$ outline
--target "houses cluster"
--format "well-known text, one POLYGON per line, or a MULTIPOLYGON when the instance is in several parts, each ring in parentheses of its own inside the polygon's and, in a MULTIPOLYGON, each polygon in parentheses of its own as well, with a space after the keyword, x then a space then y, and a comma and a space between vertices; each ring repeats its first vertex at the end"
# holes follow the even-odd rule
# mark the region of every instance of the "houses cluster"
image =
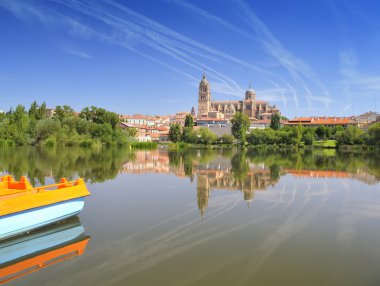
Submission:
POLYGON ((184 125, 186 116, 191 112, 179 112, 173 115, 153 116, 137 114, 133 115, 120 115, 120 126, 123 128, 132 128, 136 129, 136 139, 140 142, 165 142, 169 140, 169 133, 170 125, 176 123, 184 125))

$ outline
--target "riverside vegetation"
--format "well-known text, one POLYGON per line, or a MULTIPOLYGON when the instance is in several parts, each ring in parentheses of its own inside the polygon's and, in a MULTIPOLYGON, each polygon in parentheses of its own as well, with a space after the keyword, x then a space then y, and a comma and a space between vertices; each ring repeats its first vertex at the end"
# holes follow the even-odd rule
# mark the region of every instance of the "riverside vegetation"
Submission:
POLYGON ((220 137, 217 136, 207 128, 203 127, 197 130, 193 130, 194 124, 190 115, 186 117, 184 129, 180 124, 173 124, 170 129, 169 138, 172 142, 177 143, 203 144, 207 145, 216 144, 228 144, 238 143, 251 146, 267 145, 288 146, 310 146, 326 148, 335 148, 341 146, 359 145, 362 146, 380 146, 380 123, 373 124, 365 131, 355 126, 349 126, 345 128, 338 126, 330 128, 325 126, 309 127, 302 127, 302 125, 281 127, 280 120, 280 116, 276 113, 271 119, 271 123, 269 128, 261 129, 254 129, 249 132, 250 121, 246 115, 237 112, 231 121, 232 125, 232 135, 226 134, 220 137))
POLYGON ((136 131, 133 129, 122 130, 119 126, 119 118, 117 114, 94 106, 84 108, 79 114, 75 114, 73 109, 69 106, 65 105, 56 107, 55 112, 52 118, 47 117, 47 111, 45 102, 40 105, 36 102, 33 102, 28 111, 23 105, 19 105, 13 110, 0 114, 0 146, 27 145, 58 146, 75 146, 88 147, 96 145, 103 145, 107 146, 127 144, 134 135, 136 131))

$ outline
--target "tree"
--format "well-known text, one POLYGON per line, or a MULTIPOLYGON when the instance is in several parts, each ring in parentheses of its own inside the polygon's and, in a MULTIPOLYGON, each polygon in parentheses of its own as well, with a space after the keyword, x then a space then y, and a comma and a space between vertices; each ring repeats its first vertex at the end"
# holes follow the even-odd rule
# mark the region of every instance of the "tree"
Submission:
POLYGON ((193 117, 191 114, 187 114, 185 119, 185 123, 184 126, 187 127, 192 128, 194 126, 194 122, 193 117))
POLYGON ((330 138, 332 133, 332 130, 329 128, 325 126, 321 125, 319 125, 316 130, 316 134, 320 141, 321 140, 325 140, 330 138))
POLYGON ((231 144, 233 143, 235 138, 230 134, 224 134, 219 138, 222 143, 225 144, 231 144))
POLYGON ((339 131, 335 134, 335 138, 337 142, 338 145, 350 145, 359 144, 363 143, 363 139, 364 131, 359 128, 355 126, 349 126, 343 131, 339 131))
POLYGON ((240 112, 237 112, 233 117, 231 121, 232 125, 232 130, 231 130, 234 137, 239 140, 243 143, 246 141, 246 137, 247 131, 248 131, 250 126, 250 122, 248 116, 240 112))
POLYGON ((46 117, 46 104, 47 103, 43 102, 40 107, 36 101, 33 101, 28 111, 28 112, 30 119, 40 120, 46 117))
POLYGON ((175 123, 170 126, 169 134, 169 138, 172 142, 176 143, 181 141, 181 135, 182 133, 181 129, 181 125, 177 123, 175 123))
POLYGON ((369 127, 368 133, 371 139, 370 139, 372 144, 380 144, 380 122, 375 124, 374 124, 369 127))
POLYGON ((201 127, 203 128, 200 128, 198 133, 199 135, 200 143, 205 144, 210 144, 215 142, 218 138, 216 134, 212 132, 209 128, 205 127, 201 127))
POLYGON ((195 131, 194 131, 192 127, 185 127, 183 130, 182 140, 185 142, 190 143, 196 143, 197 139, 197 135, 195 131))
POLYGON ((54 115, 53 116, 54 119, 57 119, 61 121, 61 122, 66 118, 70 117, 74 115, 74 111, 70 106, 66 105, 62 106, 58 105, 59 106, 56 106, 54 115))
POLYGON ((300 146, 302 141, 302 134, 303 128, 301 124, 298 124, 296 128, 294 130, 294 143, 298 146, 300 146))
POLYGON ((307 132, 303 134, 303 140, 306 146, 307 145, 312 145, 315 140, 315 136, 313 132, 307 132))
POLYGON ((280 117, 278 113, 276 113, 272 115, 271 118, 270 128, 272 128, 274 130, 279 130, 281 126, 280 123, 280 117))

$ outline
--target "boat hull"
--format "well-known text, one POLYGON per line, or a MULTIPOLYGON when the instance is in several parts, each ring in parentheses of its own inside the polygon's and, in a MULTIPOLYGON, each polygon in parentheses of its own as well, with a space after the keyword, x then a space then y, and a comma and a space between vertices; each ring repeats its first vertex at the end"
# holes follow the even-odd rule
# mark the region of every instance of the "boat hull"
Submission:
POLYGON ((77 215, 81 212, 84 206, 84 196, 79 198, 73 199, 57 203, 36 208, 4 216, 0 218, 0 240, 2 240, 22 234, 57 222, 77 215))

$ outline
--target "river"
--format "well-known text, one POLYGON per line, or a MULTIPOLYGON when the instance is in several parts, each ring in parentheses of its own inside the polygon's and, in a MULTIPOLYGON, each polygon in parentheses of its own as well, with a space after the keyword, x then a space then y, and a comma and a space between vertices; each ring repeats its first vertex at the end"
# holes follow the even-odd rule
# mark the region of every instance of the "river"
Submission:
POLYGON ((170 151, 164 148, 134 151, 122 148, 95 150, 74 148, 46 149, 21 147, 0 149, 0 171, 4 174, 10 173, 17 177, 26 174, 35 186, 58 181, 62 176, 71 179, 83 177, 91 193, 79 218, 56 225, 26 236, 29 246, 38 245, 38 250, 27 255, 14 251, 15 260, 11 263, 0 264, 0 275, 8 271, 1 281, 10 280, 6 285, 60 285, 177 285, 380 285, 380 160, 380 152, 339 152, 335 150, 239 150, 235 149, 170 151), (44 255, 49 255, 49 259, 15 277, 10 270, 37 259, 46 259, 44 255), (66 238, 53 245, 58 234, 66 238))

